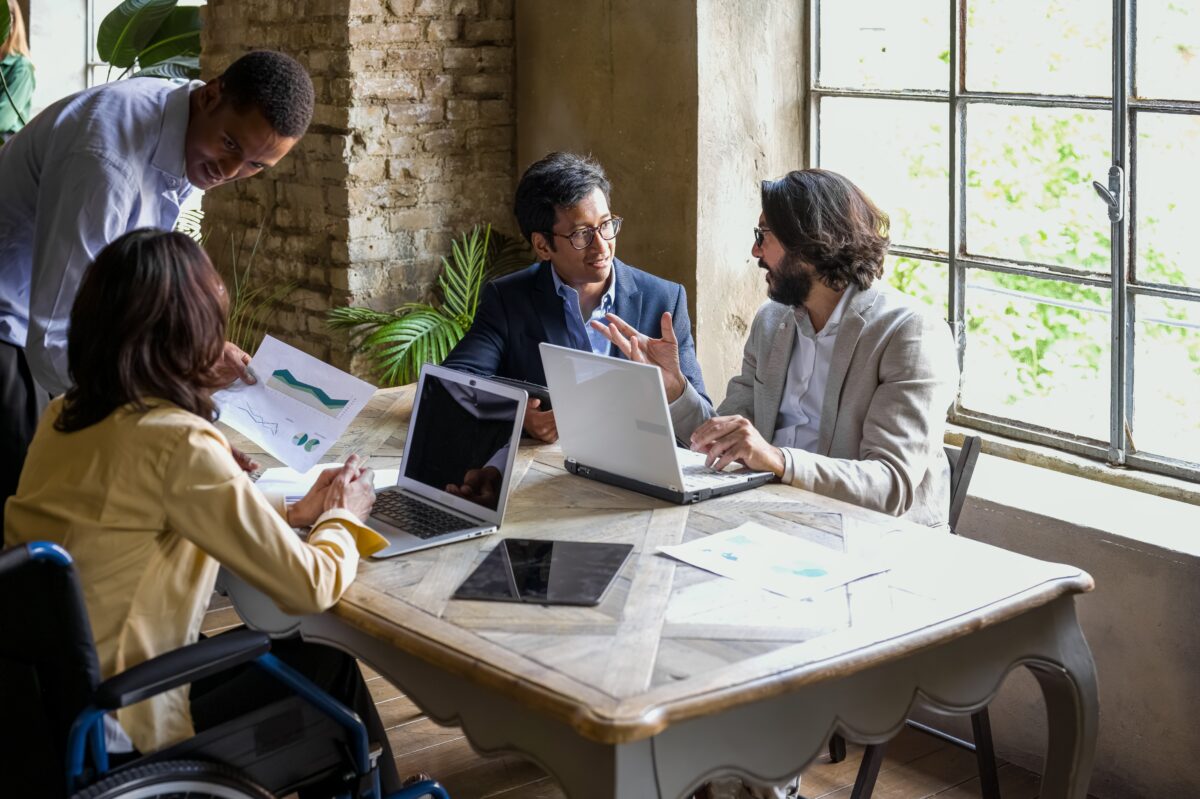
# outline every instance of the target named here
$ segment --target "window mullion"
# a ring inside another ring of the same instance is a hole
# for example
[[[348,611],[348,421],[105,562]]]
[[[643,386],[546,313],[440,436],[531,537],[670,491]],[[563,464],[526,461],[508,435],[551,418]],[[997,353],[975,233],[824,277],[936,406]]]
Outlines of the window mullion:
[[[1109,461],[1116,465],[1124,465],[1128,452],[1128,434],[1131,429],[1132,363],[1130,297],[1127,291],[1127,246],[1129,178],[1128,127],[1128,91],[1130,84],[1129,72],[1131,68],[1128,20],[1131,0],[1113,0],[1113,43],[1112,164],[1107,183],[1117,203],[1110,209],[1111,231],[1110,236],[1112,285],[1110,407]]]
[[[948,271],[948,314],[954,336],[960,376],[958,393],[955,399],[955,408],[959,406],[961,391],[961,377],[965,364],[966,331],[965,324],[965,269],[958,257],[965,252],[964,232],[966,215],[965,204],[965,140],[966,130],[965,105],[958,96],[964,87],[963,21],[965,12],[965,0],[946,0],[950,5],[949,90],[948,112],[949,116],[949,178],[950,200],[949,206]]]
[[[819,111],[820,95],[813,89],[818,85],[820,74],[820,53],[819,30],[820,0],[809,0],[804,25],[805,38],[807,42],[807,54],[806,65],[808,73],[805,83],[807,94],[804,105],[807,123],[804,140],[801,144],[806,161],[805,168],[815,168],[820,164],[819,155],[820,138]]]

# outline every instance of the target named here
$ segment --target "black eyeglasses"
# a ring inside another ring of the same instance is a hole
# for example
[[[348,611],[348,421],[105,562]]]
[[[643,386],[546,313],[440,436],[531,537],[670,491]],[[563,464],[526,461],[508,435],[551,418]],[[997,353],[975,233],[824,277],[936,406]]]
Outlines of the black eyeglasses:
[[[551,231],[551,235],[568,239],[574,249],[579,250],[585,249],[591,245],[597,232],[605,240],[613,240],[619,232],[623,219],[619,217],[613,217],[594,227],[583,227],[574,231],[570,234],[559,234]]]
[[[760,226],[752,228],[756,247],[761,248],[765,240],[765,233],[770,232],[770,228]]]

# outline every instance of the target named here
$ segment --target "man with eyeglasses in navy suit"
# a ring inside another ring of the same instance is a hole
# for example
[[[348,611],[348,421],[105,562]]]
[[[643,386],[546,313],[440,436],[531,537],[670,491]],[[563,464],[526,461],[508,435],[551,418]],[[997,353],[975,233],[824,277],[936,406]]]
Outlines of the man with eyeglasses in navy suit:
[[[513,207],[520,229],[540,260],[527,268],[487,284],[472,327],[446,360],[444,365],[488,376],[497,376],[546,385],[538,344],[544,342],[622,358],[621,353],[590,322],[615,313],[642,332],[657,336],[664,330],[672,331],[678,345],[681,372],[701,397],[706,395],[693,341],[684,287],[630,266],[615,258],[616,241],[623,219],[612,214],[609,205],[611,185],[602,167],[592,158],[555,151],[529,167],[519,182]],[[542,410],[538,399],[530,399],[524,424],[527,434],[548,443],[558,438],[552,410]]]

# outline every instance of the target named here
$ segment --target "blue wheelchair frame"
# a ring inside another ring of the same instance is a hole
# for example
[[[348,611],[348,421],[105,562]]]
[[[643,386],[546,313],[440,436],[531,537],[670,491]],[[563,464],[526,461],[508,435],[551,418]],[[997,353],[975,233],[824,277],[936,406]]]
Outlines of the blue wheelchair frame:
[[[271,654],[266,653],[251,661],[258,667],[282,683],[345,730],[351,745],[351,755],[357,776],[371,775],[371,787],[357,797],[345,792],[339,799],[417,799],[428,796],[438,799],[451,799],[443,787],[434,781],[424,781],[384,797],[381,789],[379,771],[371,762],[369,742],[366,728],[356,713],[331,697],[306,677]],[[103,720],[107,711],[89,704],[74,720],[68,736],[66,774],[68,795],[82,787],[81,783],[85,770],[85,753],[90,752],[98,777],[109,771],[109,760],[105,742]],[[34,542],[26,545],[31,559],[49,561],[67,569],[74,563],[67,551],[57,544],[46,542]]]

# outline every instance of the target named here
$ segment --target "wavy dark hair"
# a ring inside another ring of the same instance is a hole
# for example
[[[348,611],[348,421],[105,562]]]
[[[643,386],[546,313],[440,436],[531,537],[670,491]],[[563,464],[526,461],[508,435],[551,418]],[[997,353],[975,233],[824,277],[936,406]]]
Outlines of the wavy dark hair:
[[[515,193],[514,213],[523,236],[532,244],[532,234],[541,232],[546,238],[548,247],[552,250],[556,249],[553,227],[556,221],[558,209],[569,209],[576,205],[598,188],[604,194],[606,201],[610,200],[611,184],[602,166],[594,158],[567,152],[552,152],[530,166],[521,177]]]
[[[149,399],[166,400],[209,421],[217,418],[210,391],[218,386],[215,369],[223,352],[228,301],[220,278],[202,249],[185,234],[140,228],[122,236],[105,247],[84,274],[70,317],[67,354],[72,387],[68,390],[55,428],[63,433],[81,430],[103,420],[122,405],[145,411]]]
[[[767,226],[788,252],[814,267],[821,282],[838,292],[852,284],[864,290],[883,274],[883,261],[889,245],[889,219],[856,185],[842,175],[828,170],[811,169],[794,171],[779,179],[762,181],[762,207]]]

